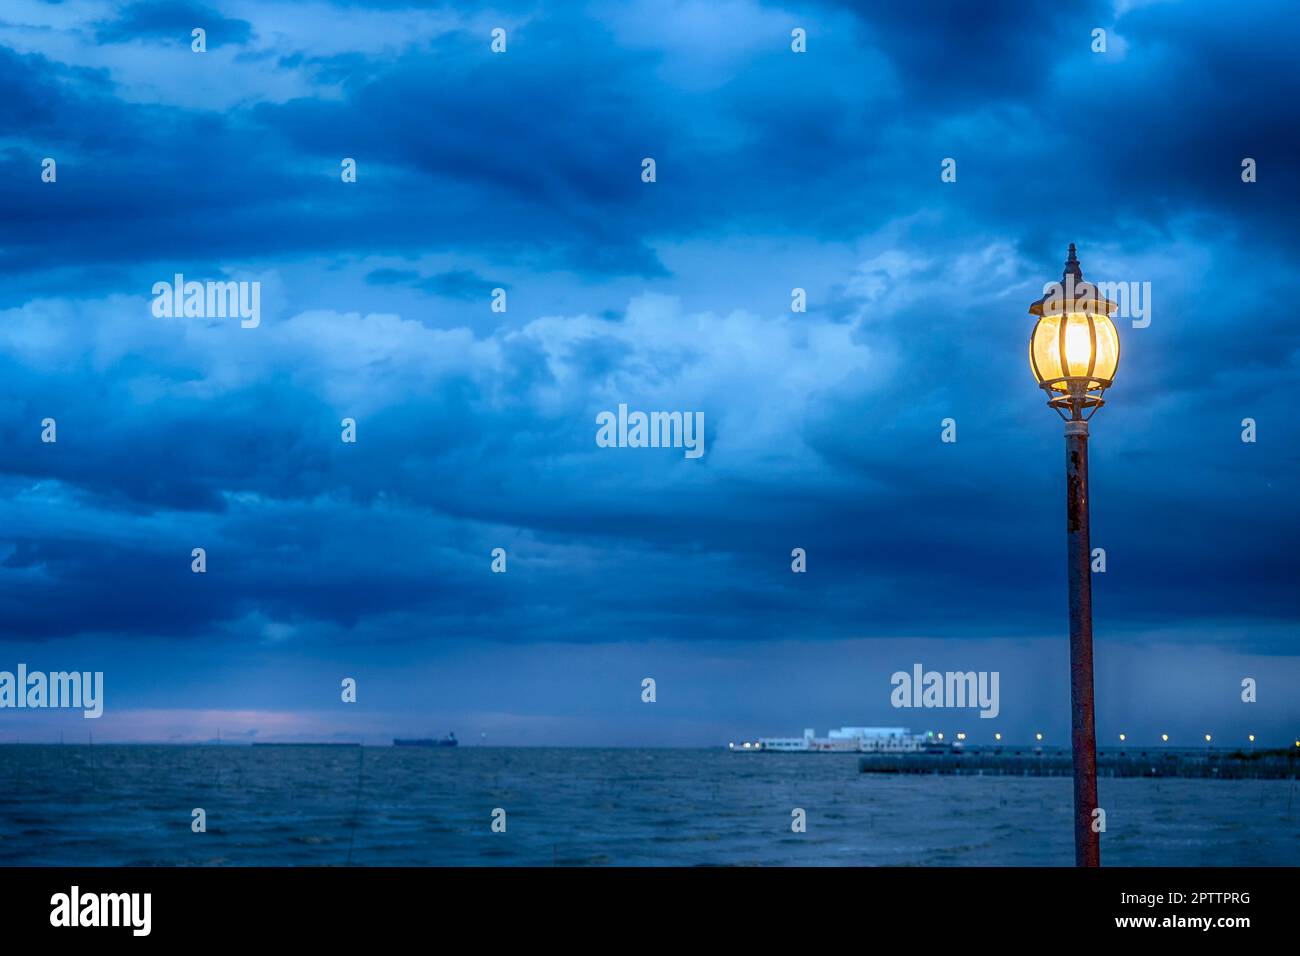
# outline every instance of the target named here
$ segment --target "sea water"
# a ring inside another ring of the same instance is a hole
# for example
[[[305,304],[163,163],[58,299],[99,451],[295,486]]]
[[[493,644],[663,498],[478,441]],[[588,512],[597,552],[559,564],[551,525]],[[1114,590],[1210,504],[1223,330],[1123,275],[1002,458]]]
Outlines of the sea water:
[[[1072,865],[1071,779],[859,774],[855,755],[731,754],[724,750],[487,748],[254,748],[243,746],[0,745],[0,865],[472,865],[910,865]],[[1098,783],[1108,829],[1102,836],[1103,863],[1121,866],[1300,865],[1300,803],[1293,780],[1102,779]],[[806,833],[791,831],[794,810],[805,810]],[[193,832],[194,809],[203,809],[207,832]],[[496,810],[504,810],[505,832],[492,832]]]

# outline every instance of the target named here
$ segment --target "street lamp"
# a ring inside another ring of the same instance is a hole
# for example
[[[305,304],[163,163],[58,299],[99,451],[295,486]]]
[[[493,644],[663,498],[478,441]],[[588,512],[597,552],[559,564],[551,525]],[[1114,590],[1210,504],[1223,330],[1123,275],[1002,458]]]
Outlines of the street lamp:
[[[1119,359],[1119,338],[1109,314],[1119,307],[1099,293],[1094,284],[1084,282],[1075,247],[1071,242],[1061,282],[1050,285],[1043,297],[1031,305],[1028,312],[1039,317],[1030,338],[1029,353],[1033,372],[1049,403],[1065,421],[1067,497],[1067,537],[1072,718],[1071,733],[1074,785],[1076,865],[1094,867],[1100,865],[1099,836],[1092,828],[1093,811],[1097,808],[1096,757],[1092,649],[1088,467],[1087,454],[1088,420],[1104,403],[1102,392],[1112,384]]]

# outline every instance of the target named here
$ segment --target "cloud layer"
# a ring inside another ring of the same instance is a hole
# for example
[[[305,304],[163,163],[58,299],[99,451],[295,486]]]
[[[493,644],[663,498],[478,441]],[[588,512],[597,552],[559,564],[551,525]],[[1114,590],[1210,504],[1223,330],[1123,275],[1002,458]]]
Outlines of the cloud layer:
[[[0,162],[6,242],[0,243],[0,648],[44,655],[149,642],[157,654],[118,686],[184,671],[189,648],[219,646],[228,660],[293,652],[320,663],[323,701],[343,674],[478,647],[478,711],[513,712],[537,646],[577,662],[611,644],[625,660],[756,659],[793,640],[822,655],[835,641],[944,639],[978,668],[992,639],[1023,640],[1029,674],[1064,630],[1060,436],[1025,362],[1028,308],[1076,241],[1088,278],[1152,283],[1150,327],[1123,324],[1120,374],[1092,438],[1094,544],[1107,549],[1108,572],[1095,578],[1098,636],[1121,647],[1202,646],[1206,660],[1296,655],[1294,475],[1300,436],[1291,413],[1300,331],[1282,297],[1292,287],[1299,82],[1282,39],[1297,34],[1285,4],[1258,4],[1229,16],[1157,3],[1027,11],[1022,4],[945,4],[922,22],[906,7],[752,2],[501,7],[487,14],[375,4],[16,4],[0,26]],[[149,289],[174,275],[262,282],[262,323],[151,317]],[[618,407],[705,412],[706,455],[596,447],[595,415]],[[147,707],[278,712],[274,699],[212,679]],[[745,682],[722,667],[716,701],[662,738],[704,743],[746,705]],[[613,718],[602,689],[585,682],[547,713]],[[1220,694],[1224,671],[1169,675],[1181,695]],[[394,690],[391,719],[409,729],[420,707]],[[821,677],[786,689],[811,710]],[[488,572],[491,548],[508,550],[508,574]],[[208,550],[208,574],[190,574],[191,548]],[[808,574],[789,572],[793,547],[808,550]],[[207,29],[208,53],[190,52],[191,27]],[[492,27],[509,30],[505,55],[490,52]],[[861,709],[876,714],[888,690],[864,693]],[[807,29],[808,53],[790,52],[792,28]],[[1108,53],[1090,52],[1092,28],[1107,29]],[[357,420],[357,444],[340,442],[341,419]],[[1257,160],[1258,183],[1241,182],[1242,158]],[[942,419],[957,420],[957,443],[939,441]],[[793,288],[807,290],[808,312],[791,313]],[[656,158],[657,182],[641,182],[642,158]],[[58,443],[40,441],[45,417],[57,420]],[[1257,421],[1258,442],[1240,441],[1242,419]],[[57,160],[57,183],[41,182],[43,158]],[[957,182],[940,182],[946,157],[957,159]],[[356,159],[357,182],[341,181],[342,159]]]

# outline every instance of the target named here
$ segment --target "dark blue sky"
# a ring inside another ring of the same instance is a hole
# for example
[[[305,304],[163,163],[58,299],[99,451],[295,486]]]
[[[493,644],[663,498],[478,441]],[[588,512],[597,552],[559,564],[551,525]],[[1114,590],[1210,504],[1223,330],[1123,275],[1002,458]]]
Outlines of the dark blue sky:
[[[1028,369],[1029,308],[1075,241],[1088,279],[1151,284],[1150,326],[1119,322],[1123,351],[1116,383],[1092,427],[1093,534],[1109,565],[1095,580],[1099,735],[1291,739],[1300,731],[1296,387],[1300,326],[1294,310],[1300,93],[1294,4],[755,3],[717,2],[411,7],[399,3],[59,4],[14,0],[0,23],[0,668],[104,669],[108,692],[97,740],[392,736],[450,730],[492,743],[716,744],[739,736],[868,723],[1067,739],[1062,437]],[[1002,716],[892,710],[888,675],[918,662],[940,669],[1001,670]],[[150,288],[174,275],[262,282],[262,323],[152,317]],[[595,415],[618,407],[704,412],[706,453],[596,447]],[[84,734],[90,722],[64,714],[0,712],[0,739]],[[339,702],[339,680],[359,680],[358,704]],[[808,549],[808,573],[790,573],[791,548]],[[207,548],[208,573],[190,573],[191,548]],[[1259,680],[1259,703],[1239,701],[1245,676]],[[489,572],[492,548],[508,550],[508,573]],[[357,419],[357,444],[339,441],[341,418]],[[791,314],[791,288],[807,289],[808,312]],[[658,703],[640,703],[645,676],[658,680]],[[57,444],[40,442],[44,417],[58,420]],[[492,28],[507,29],[507,53],[490,52]],[[207,29],[207,53],[190,51],[194,26]],[[342,158],[356,158],[357,183],[340,181]],[[41,182],[42,158],[57,160],[57,183]],[[508,312],[490,310],[494,287],[508,290]],[[1257,420],[1258,441],[1241,442],[1241,419]],[[656,158],[657,182],[641,182],[642,158]],[[790,51],[793,28],[807,30],[807,53]],[[957,443],[939,441],[946,417],[957,420]],[[1258,182],[1242,183],[1244,157],[1258,162]]]

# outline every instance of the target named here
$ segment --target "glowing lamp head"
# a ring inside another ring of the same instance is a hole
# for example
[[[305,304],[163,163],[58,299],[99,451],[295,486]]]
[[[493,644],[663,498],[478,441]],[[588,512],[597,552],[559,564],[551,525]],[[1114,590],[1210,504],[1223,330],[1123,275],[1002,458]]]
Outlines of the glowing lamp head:
[[[1039,318],[1031,334],[1029,353],[1031,368],[1039,385],[1049,395],[1049,402],[1064,418],[1085,420],[1103,404],[1102,394],[1113,382],[1119,359],[1119,337],[1110,316],[1119,306],[1100,294],[1095,285],[1084,281],[1075,246],[1071,244],[1062,280],[1049,286],[1041,299],[1033,303],[1028,311]]]

